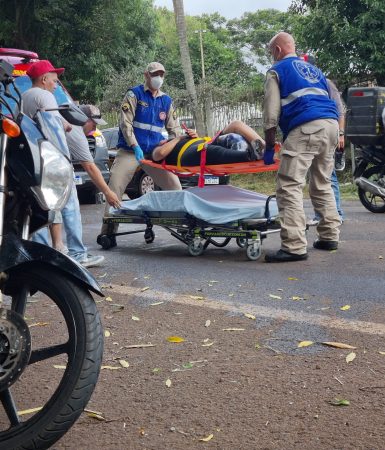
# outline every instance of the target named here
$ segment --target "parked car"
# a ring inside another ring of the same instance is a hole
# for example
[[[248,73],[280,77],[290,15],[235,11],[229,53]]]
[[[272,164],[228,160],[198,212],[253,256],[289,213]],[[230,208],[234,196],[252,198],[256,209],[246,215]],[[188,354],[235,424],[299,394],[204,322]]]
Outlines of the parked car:
[[[13,76],[16,78],[15,83],[20,91],[24,92],[31,87],[31,81],[26,72],[30,65],[39,60],[38,54],[34,52],[16,49],[0,48],[0,60],[3,59],[14,66]],[[87,137],[91,154],[95,163],[100,170],[106,182],[109,180],[109,158],[105,140],[103,134],[97,130]],[[98,197],[98,190],[90,178],[87,172],[84,170],[79,161],[73,160],[74,171],[75,173],[74,180],[77,188],[80,202],[95,203]],[[58,85],[54,93],[55,97],[59,105],[73,103],[74,101],[59,79]],[[15,102],[9,101],[11,108],[15,107]]]
[[[148,192],[155,190],[161,189],[157,186],[156,186],[151,176],[150,176],[139,167],[138,168],[132,180],[128,185],[125,191],[130,198],[136,198]],[[118,134],[119,128],[117,127],[102,129],[107,145],[110,162],[110,168],[114,160],[117,152]],[[208,185],[229,184],[230,177],[228,175],[222,176],[205,175],[205,184]],[[179,175],[182,187],[183,188],[197,186],[199,177],[198,175],[188,176]]]

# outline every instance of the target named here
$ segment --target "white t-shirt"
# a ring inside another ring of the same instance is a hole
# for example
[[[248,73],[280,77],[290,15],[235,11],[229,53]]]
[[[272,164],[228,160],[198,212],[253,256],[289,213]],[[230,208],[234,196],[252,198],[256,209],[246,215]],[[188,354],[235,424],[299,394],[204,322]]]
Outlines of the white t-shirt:
[[[52,93],[39,87],[32,87],[26,91],[22,94],[23,106],[23,112],[32,119],[40,108],[45,110],[59,108],[56,99]],[[52,111],[52,114],[57,115],[61,117],[59,111]]]
[[[87,162],[94,162],[93,158],[90,152],[89,147],[88,141],[83,131],[82,127],[78,126],[72,126],[72,130],[70,132],[66,132],[66,138],[72,159],[76,161]]]

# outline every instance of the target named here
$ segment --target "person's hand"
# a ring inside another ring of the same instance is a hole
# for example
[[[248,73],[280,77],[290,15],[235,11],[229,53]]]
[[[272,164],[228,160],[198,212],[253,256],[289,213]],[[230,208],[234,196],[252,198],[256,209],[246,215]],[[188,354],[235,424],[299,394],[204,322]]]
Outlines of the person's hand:
[[[106,199],[106,200],[109,204],[111,206],[115,208],[119,208],[121,205],[121,203],[117,195],[110,189],[109,190],[105,195]]]
[[[186,128],[185,131],[187,135],[191,138],[197,138],[198,136],[197,132],[195,131],[197,130]]]
[[[132,147],[135,154],[135,157],[138,162],[139,162],[144,159],[144,155],[142,150],[140,146],[138,145]]]
[[[63,126],[65,131],[66,132],[68,133],[72,131],[72,125],[68,122],[64,120],[63,122]]]
[[[274,154],[275,152],[274,147],[266,147],[265,149],[263,158],[264,162],[265,165],[269,165],[274,164]]]
[[[342,134],[342,136],[339,136],[339,138],[338,147],[339,151],[343,152],[344,151],[345,143],[345,138]]]

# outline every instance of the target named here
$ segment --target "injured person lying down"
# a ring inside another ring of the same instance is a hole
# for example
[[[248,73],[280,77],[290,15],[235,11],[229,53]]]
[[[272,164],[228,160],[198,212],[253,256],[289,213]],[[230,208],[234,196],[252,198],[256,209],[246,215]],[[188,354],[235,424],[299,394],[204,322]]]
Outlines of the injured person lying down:
[[[240,121],[233,121],[223,129],[221,133],[216,137],[214,141],[206,145],[207,150],[206,155],[206,164],[211,165],[226,164],[253,161],[262,159],[265,146],[265,142],[254,130],[244,123]],[[194,130],[185,128],[186,135],[163,141],[153,151],[150,157],[154,162],[160,162],[165,161],[166,164],[180,166],[196,166],[200,164],[201,151],[206,143],[212,140],[208,137],[200,138]]]

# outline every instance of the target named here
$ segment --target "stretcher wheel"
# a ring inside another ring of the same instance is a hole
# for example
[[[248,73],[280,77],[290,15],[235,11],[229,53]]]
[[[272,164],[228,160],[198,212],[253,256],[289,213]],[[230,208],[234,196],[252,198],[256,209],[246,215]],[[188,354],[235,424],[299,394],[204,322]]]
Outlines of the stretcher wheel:
[[[198,242],[194,240],[188,244],[188,250],[191,256],[199,256],[203,253],[204,249],[204,246],[202,242],[200,241]]]
[[[247,240],[248,239],[244,238],[237,237],[236,240],[236,244],[241,248],[245,248],[247,245]]]
[[[262,253],[262,246],[260,242],[255,242],[253,243],[248,245],[246,250],[247,256],[250,260],[255,261],[259,259]]]
[[[151,229],[147,229],[144,234],[144,238],[146,243],[148,244],[153,242],[155,238],[155,235],[153,230]]]
[[[107,250],[111,248],[116,246],[116,241],[115,237],[110,237],[106,235],[99,235],[97,238],[97,243],[102,246],[103,249]]]

